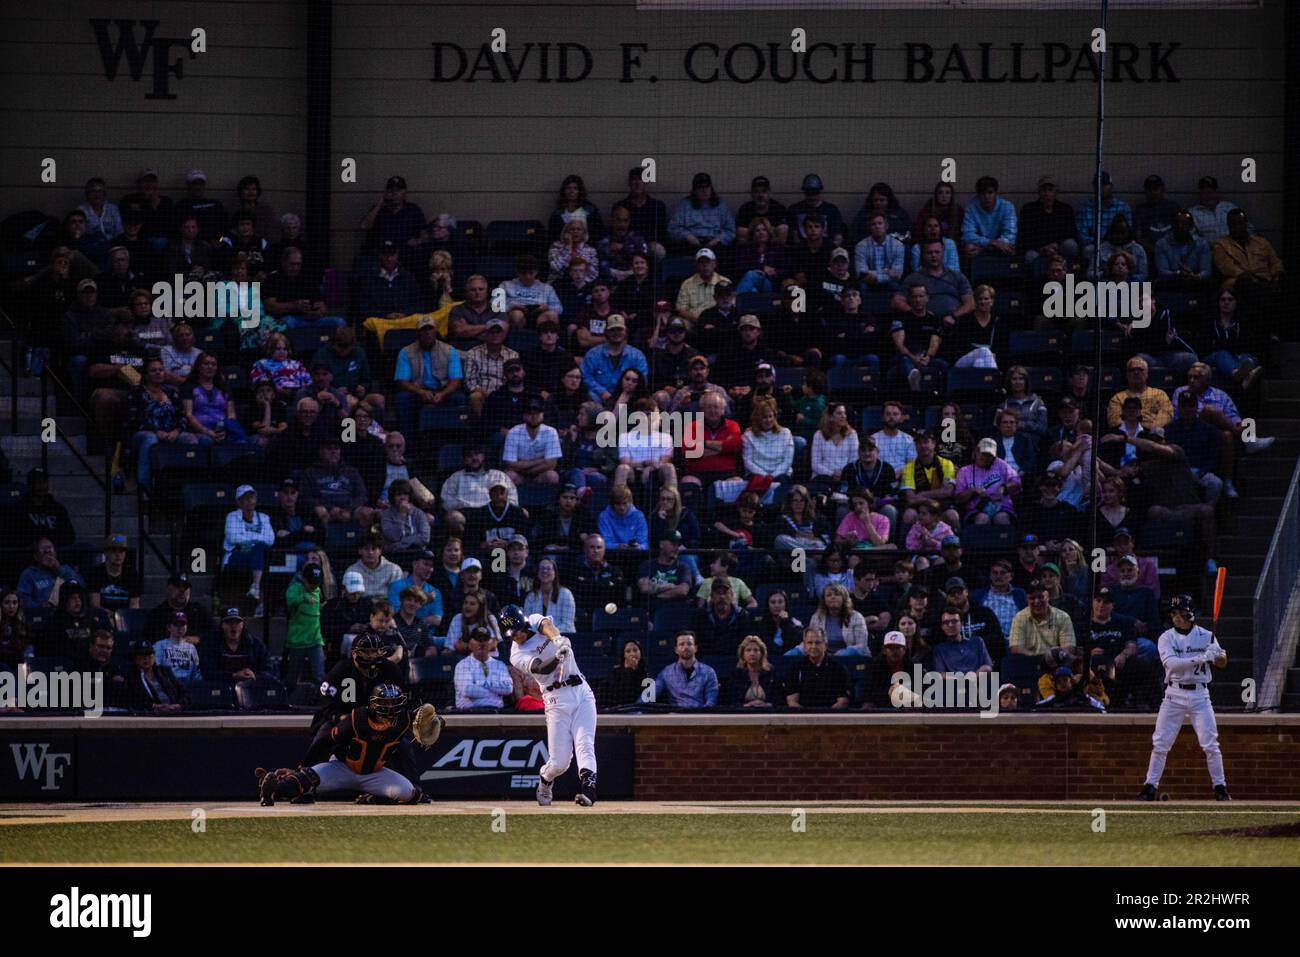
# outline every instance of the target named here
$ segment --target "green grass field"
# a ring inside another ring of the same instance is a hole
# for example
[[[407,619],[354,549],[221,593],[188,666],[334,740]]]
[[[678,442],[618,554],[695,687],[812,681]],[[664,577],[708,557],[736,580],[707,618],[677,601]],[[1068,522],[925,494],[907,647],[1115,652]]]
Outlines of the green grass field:
[[[189,820],[127,820],[106,822],[13,824],[0,827],[0,863],[306,863],[393,862],[679,864],[989,865],[1294,865],[1300,862],[1300,837],[1209,836],[1202,831],[1294,823],[1300,816],[1282,811],[1159,809],[1137,813],[1108,812],[1104,834],[1092,831],[1092,815],[1077,808],[999,808],[965,814],[874,808],[819,813],[815,805],[806,807],[806,832],[794,833],[788,807],[769,813],[512,813],[506,804],[505,833],[494,833],[489,808],[479,813],[440,814],[412,808],[409,813],[325,815],[268,813],[263,816],[208,817],[205,833],[192,833]]]

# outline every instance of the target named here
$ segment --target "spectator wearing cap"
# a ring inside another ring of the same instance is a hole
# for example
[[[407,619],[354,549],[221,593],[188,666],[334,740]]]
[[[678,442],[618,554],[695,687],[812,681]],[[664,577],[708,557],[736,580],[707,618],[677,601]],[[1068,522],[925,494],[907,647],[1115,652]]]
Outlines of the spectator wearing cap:
[[[188,707],[190,702],[188,692],[168,666],[156,663],[154,646],[146,640],[141,639],[131,643],[132,667],[126,678],[125,695],[125,704],[131,711],[146,711],[158,714],[179,712]]]
[[[202,682],[201,663],[198,648],[200,637],[189,629],[187,618],[183,612],[176,612],[168,622],[167,634],[153,644],[156,661],[169,668],[181,684],[191,686]]]
[[[1108,235],[1113,221],[1117,216],[1123,216],[1128,223],[1135,221],[1132,207],[1123,200],[1116,197],[1110,174],[1103,170],[1100,175],[1101,195],[1100,234],[1103,238]],[[1084,202],[1080,205],[1076,219],[1079,235],[1083,244],[1083,257],[1086,262],[1092,262],[1097,238],[1098,211],[1095,196],[1098,177],[1094,176],[1092,182],[1094,192],[1090,192]]]
[[[584,218],[573,217],[563,225],[561,233],[552,243],[549,249],[548,258],[550,269],[550,280],[553,282],[568,271],[571,263],[580,261],[588,280],[595,280],[599,274],[599,260],[597,250],[590,244],[587,223]]]
[[[616,484],[610,490],[608,506],[598,516],[597,525],[604,542],[611,548],[649,550],[648,524],[644,514],[634,505],[631,490],[624,484]]]
[[[653,602],[671,602],[684,603],[689,600],[696,580],[696,575],[690,564],[681,558],[682,536],[678,531],[664,527],[656,537],[656,552],[654,557],[642,563],[638,572],[638,588],[641,594]]]
[[[791,708],[821,710],[843,710],[848,707],[850,698],[850,684],[848,674],[840,663],[827,654],[827,638],[820,629],[810,625],[805,629],[800,647],[802,654],[796,656],[787,672],[784,684],[787,706]]]
[[[898,494],[898,484],[897,473],[893,466],[881,456],[878,440],[879,432],[874,435],[860,435],[858,459],[845,468],[844,479],[849,486],[862,488],[872,493],[876,509],[888,517],[893,527],[897,525],[898,516],[895,504]],[[885,409],[886,427],[891,416],[898,416],[901,423],[902,409],[897,406],[892,407],[887,404]],[[901,436],[911,443],[911,437],[899,431],[896,422],[893,428],[895,436]],[[906,456],[905,445],[895,440],[902,449],[901,454]],[[913,443],[911,457],[915,458],[915,447]]]
[[[386,554],[394,554],[427,547],[430,539],[431,527],[429,516],[414,504],[412,484],[406,479],[397,479],[388,488],[388,506],[380,512],[380,528],[384,543],[383,550]]]
[[[782,246],[787,242],[789,229],[788,222],[789,216],[787,207],[771,197],[771,183],[766,175],[757,175],[751,180],[750,199],[739,207],[736,214],[738,244],[753,245],[756,241],[753,232],[755,220],[762,218],[766,220],[772,241]]]
[[[990,585],[974,590],[971,596],[972,602],[993,612],[1004,635],[1010,635],[1015,616],[1028,606],[1027,596],[1024,590],[1013,585],[1013,570],[1011,562],[1003,558],[999,558],[990,565]]]
[[[498,469],[485,467],[486,455],[482,443],[471,441],[465,445],[462,451],[462,468],[448,476],[441,487],[441,500],[450,523],[464,527],[466,510],[481,508],[489,504],[491,487],[498,484],[507,490],[507,500],[513,505],[518,505],[518,492],[506,473]]]
[[[1052,672],[1051,693],[1045,695],[1035,704],[1035,710],[1054,710],[1096,712],[1105,712],[1106,708],[1100,700],[1087,692],[1082,681],[1082,674],[1077,681],[1073,670],[1068,666],[1062,665]]]
[[[1040,558],[1043,548],[1043,544],[1038,535],[1031,532],[1023,534],[1016,546],[1017,556],[1014,567],[1013,585],[1027,590],[1029,585],[1039,577],[1039,570],[1041,566]]]
[[[1218,473],[1231,475],[1232,457],[1230,452],[1225,456],[1225,433],[1209,423],[1209,416],[1202,418],[1198,413],[1198,397],[1184,386],[1175,392],[1176,418],[1166,430],[1166,438],[1185,452],[1188,465],[1207,504],[1213,506],[1224,492],[1227,484]]]
[[[693,330],[690,324],[679,316],[672,316],[671,306],[666,316],[657,303],[655,316],[660,319],[665,330],[673,317],[684,323],[694,343],[703,352],[715,352],[724,345],[734,341],[742,315],[737,307],[738,288],[726,280],[721,280],[713,286],[714,303],[701,312]]]
[[[964,553],[959,535],[953,534],[943,539],[940,544],[939,560],[930,562],[927,572],[926,584],[932,592],[946,591],[946,582],[953,577],[961,577],[972,590],[982,587],[987,584],[988,578],[983,572],[964,561]]]
[[[583,375],[592,401],[606,403],[618,389],[619,380],[628,369],[635,369],[644,379],[650,374],[644,353],[627,343],[627,326],[623,316],[614,313],[606,322],[605,331],[606,341],[604,345],[588,351],[582,362]]]
[[[325,436],[320,440],[317,463],[304,471],[300,481],[301,507],[314,518],[313,525],[323,529],[332,524],[346,524],[354,521],[363,528],[369,528],[375,518],[373,509],[366,505],[367,493],[363,479],[356,468],[342,463],[341,443],[337,437]]]
[[[105,542],[103,554],[104,561],[91,569],[85,576],[85,582],[91,606],[113,612],[129,608],[138,610],[143,587],[140,577],[126,562],[129,545],[127,536],[120,533],[112,533]]]
[[[175,203],[174,209],[178,221],[182,221],[188,216],[195,216],[199,226],[199,238],[209,242],[216,242],[223,236],[230,220],[223,204],[220,200],[208,197],[206,193],[207,185],[207,175],[200,169],[190,169],[185,176],[186,197]]]
[[[965,579],[954,575],[943,584],[938,605],[941,611],[954,611],[959,616],[961,633],[968,639],[979,639],[987,650],[993,664],[997,664],[1006,653],[1006,640],[1002,626],[997,617],[990,609],[972,601]]]
[[[632,259],[634,255],[643,256],[648,264],[649,248],[646,239],[633,231],[631,211],[626,203],[619,202],[612,207],[607,232],[596,244],[600,275],[613,282],[621,282],[633,276]]]
[[[952,506],[955,495],[956,471],[953,462],[937,454],[937,440],[933,433],[924,429],[914,436],[915,454],[903,467],[898,486],[907,507],[902,519],[904,530],[918,519],[917,510],[922,503],[929,502],[936,506],[936,516],[949,526],[959,526],[960,520],[957,512]],[[937,537],[940,542],[952,531],[948,531]]]
[[[737,602],[729,580],[724,577],[715,577],[709,585],[709,597],[707,603],[693,612],[691,620],[691,629],[694,633],[698,653],[705,655],[730,655],[735,653],[740,642],[752,624]]]
[[[1082,426],[1084,420],[1082,415],[1081,402],[1072,395],[1065,395],[1059,400],[1057,410],[1058,421],[1055,425],[1049,426],[1046,438],[1050,446],[1060,442],[1075,443],[1086,430]],[[1087,428],[1091,428],[1090,421]]]
[[[516,260],[515,277],[501,283],[497,290],[503,293],[509,322],[514,328],[521,328],[528,319],[539,319],[543,313],[550,312],[557,318],[564,315],[566,311],[554,287],[538,279],[540,265],[535,256],[524,254]]]
[[[955,502],[963,511],[965,524],[989,524],[1010,525],[1015,515],[1013,496],[1020,491],[1021,483],[1019,475],[1005,460],[997,456],[998,445],[992,438],[984,438],[977,445],[974,463],[961,467],[956,476]]]
[[[746,314],[740,317],[736,336],[722,343],[711,371],[713,380],[724,386],[733,402],[733,412],[738,421],[746,421],[752,414],[754,403],[759,396],[775,396],[775,371],[771,364],[774,353],[763,339],[762,323],[756,315]]]
[[[391,240],[385,240],[378,247],[379,260],[378,269],[363,275],[359,295],[361,315],[365,317],[391,322],[408,321],[413,323],[415,314],[420,313],[424,304],[424,297],[417,280],[412,273],[405,271],[400,261],[401,247]]]
[[[505,566],[503,570],[492,574],[488,581],[492,592],[503,602],[522,604],[532,587],[537,572],[529,562],[529,543],[527,537],[520,533],[516,533],[505,547]]]
[[[1076,635],[1085,635],[1088,611],[1083,602],[1063,590],[1061,570],[1055,562],[1045,562],[1040,567],[1040,577],[1043,585],[1047,588],[1050,606],[1064,611],[1069,615],[1074,626]]]
[[[142,382],[145,363],[148,356],[146,348],[135,339],[133,319],[128,315],[115,317],[109,330],[96,336],[86,344],[86,375],[93,390],[90,396],[91,411],[99,428],[99,434],[111,443],[120,436],[129,393]]]
[[[1157,174],[1151,174],[1143,182],[1144,200],[1135,207],[1132,223],[1138,241],[1150,252],[1154,251],[1160,242],[1173,231],[1177,216],[1181,210],[1180,204],[1166,197],[1166,188],[1163,179]]]
[[[1085,644],[1090,668],[1095,674],[1100,664],[1106,689],[1116,709],[1135,707],[1148,707],[1159,701],[1162,694],[1163,674],[1156,645],[1151,639],[1138,637],[1135,630],[1135,621],[1128,616],[1115,613],[1114,589],[1102,585],[1092,598],[1090,619]]]
[[[674,645],[676,657],[674,662],[662,669],[655,679],[655,700],[683,709],[711,708],[718,704],[720,687],[717,673],[713,668],[698,659],[695,632],[683,628],[676,634]]]
[[[884,635],[881,654],[868,661],[860,710],[885,710],[893,707],[891,693],[895,685],[894,675],[903,674],[911,681],[910,661],[906,638],[900,631],[892,630]]]
[[[411,559],[411,573],[392,582],[388,587],[386,598],[395,609],[401,605],[401,593],[408,588],[415,588],[424,598],[424,602],[417,614],[420,619],[436,629],[440,627],[444,616],[443,602],[441,593],[433,582],[433,575],[437,561],[433,551],[423,547]]]
[[[282,251],[276,269],[265,279],[265,310],[273,316],[280,317],[286,329],[305,328],[327,329],[344,327],[347,321],[342,317],[326,315],[326,305],[317,282],[304,272],[304,254],[299,247],[289,246]]]
[[[578,607],[586,611],[604,607],[608,602],[620,606],[625,602],[625,588],[621,573],[606,560],[606,546],[604,537],[597,533],[587,536],[583,546],[583,559],[575,568],[572,577],[574,595]]]
[[[668,240],[668,213],[664,203],[650,195],[642,166],[635,166],[628,171],[627,182],[629,194],[620,201],[629,209],[632,230],[647,241],[651,253],[656,260],[662,260],[666,254],[665,244]]]
[[[1079,255],[1078,236],[1074,211],[1071,206],[1057,199],[1058,183],[1053,175],[1042,175],[1037,180],[1037,199],[1026,204],[1020,209],[1016,241],[1016,250],[1030,264],[1042,256],[1044,265],[1052,256],[1060,255],[1073,262]]]
[[[361,575],[364,586],[364,594],[373,601],[386,597],[390,586],[404,576],[399,566],[382,555],[382,542],[378,538],[371,536],[362,539],[358,545],[358,560],[349,566],[344,574],[354,572]]]
[[[788,233],[788,225],[784,218],[779,219],[758,215],[751,219],[739,221],[748,225],[743,228],[747,235],[743,242],[738,242],[735,252],[735,271],[740,277],[736,286],[739,293],[758,292],[770,295],[789,270],[786,242]]]
[[[320,585],[323,577],[320,566],[308,565],[301,578],[295,578],[286,591],[287,630],[285,640],[285,685],[291,689],[303,680],[304,668],[309,668],[312,684],[320,685],[325,675],[324,641],[321,629],[321,614],[322,598]]]
[[[566,308],[566,314],[571,316],[567,329],[569,335],[575,342],[576,350],[581,353],[605,343],[605,329],[607,321],[615,312],[611,301],[612,287],[609,281],[603,278],[594,278],[589,285],[591,301],[571,310]]]
[[[717,273],[717,257],[712,248],[705,247],[700,249],[694,254],[695,272],[682,283],[678,291],[675,306],[675,313],[687,322],[688,326],[692,329],[696,328],[703,313],[715,305],[715,290],[717,285],[724,282],[731,284],[729,279]]]
[[[506,360],[503,366],[504,383],[488,395],[481,410],[481,425],[488,434],[494,433],[503,441],[510,430],[524,421],[525,410],[535,402],[544,406],[536,392],[526,384],[527,373],[522,358],[516,356]]]
[[[166,597],[161,603],[150,610],[145,620],[144,634],[165,634],[168,620],[178,611],[182,612],[186,615],[190,628],[195,634],[204,635],[210,633],[212,626],[212,618],[210,612],[200,603],[192,599],[191,583],[185,575],[174,575],[168,578],[166,586]]]
[[[869,234],[857,243],[854,249],[854,266],[856,274],[862,279],[868,291],[895,291],[904,275],[904,246],[898,239],[889,234],[888,218],[884,213],[874,212],[868,218]]]
[[[428,240],[425,215],[419,205],[407,201],[407,183],[403,176],[395,175],[388,178],[381,198],[363,216],[359,226],[365,232],[365,250],[370,253],[378,252],[385,243],[391,243],[400,251],[408,251],[413,262],[415,249]]]
[[[74,378],[73,386],[84,387],[84,370],[87,362],[85,358],[99,338],[111,332],[115,319],[110,311],[99,303],[97,282],[90,278],[83,278],[75,284],[75,297],[61,317],[61,338],[64,354],[70,356],[69,375]]]
[[[464,511],[465,527],[465,540],[469,548],[506,548],[515,535],[526,531],[530,526],[528,515],[521,507],[511,502],[510,493],[515,484],[505,476],[490,483],[488,502],[482,508],[472,508]]]
[[[730,208],[717,194],[709,174],[702,172],[693,176],[691,194],[679,202],[667,224],[667,234],[674,244],[685,251],[693,253],[702,248],[712,250],[733,245],[736,238],[736,223]]]
[[[522,361],[516,351],[504,346],[508,329],[506,322],[495,318],[488,320],[485,341],[463,353],[464,387],[469,394],[469,405],[475,416],[481,414],[489,397],[503,386],[506,380],[506,364],[513,360]]]
[[[1009,650],[1011,654],[1046,656],[1055,649],[1060,649],[1063,654],[1075,656],[1077,642],[1073,623],[1068,613],[1051,605],[1046,585],[1040,580],[1035,580],[1026,592],[1027,606],[1015,614],[1010,631]]]
[[[838,246],[844,244],[849,232],[839,208],[824,198],[824,182],[817,173],[809,173],[802,179],[801,188],[804,198],[791,205],[788,210],[789,240],[793,245],[809,238],[806,222],[810,216],[820,217],[824,237],[831,245]]]
[[[986,175],[980,177],[975,184],[975,194],[967,205],[962,226],[962,246],[964,255],[969,258],[990,253],[1015,256],[1018,228],[1015,207],[1007,200],[999,196],[999,184],[995,177]]]
[[[458,710],[477,709],[499,709],[505,706],[505,697],[513,694],[513,684],[508,665],[498,657],[492,657],[497,645],[497,637],[486,627],[476,624],[465,631],[470,654],[458,662],[454,671],[455,705]]]
[[[367,626],[372,609],[371,599],[365,595],[365,581],[362,575],[356,572],[344,572],[341,593],[322,604],[320,615],[321,630],[326,643],[327,658],[331,663],[338,659],[342,639],[346,635],[355,635]]]
[[[467,400],[461,390],[464,379],[460,352],[445,342],[439,340],[435,320],[429,316],[422,316],[418,322],[416,339],[398,353],[393,375],[394,380],[398,387],[397,404],[400,430],[407,434],[414,434],[417,414],[424,407],[463,406]]]
[[[1155,278],[1164,283],[1194,290],[1210,279],[1212,262],[1210,245],[1195,232],[1195,222],[1192,213],[1174,204],[1175,210],[1169,221],[1171,225],[1154,243]],[[1139,224],[1139,240],[1143,236]]]
[[[302,542],[310,541],[317,531],[314,518],[309,510],[302,506],[298,481],[292,478],[286,478],[281,481],[276,494],[276,502],[269,513],[277,544],[284,546],[295,546]]]
[[[1207,175],[1200,178],[1198,182],[1198,202],[1190,208],[1198,236],[1212,248],[1228,232],[1227,215],[1237,207],[1235,203],[1222,199],[1219,193],[1219,185],[1215,177]]]
[[[175,205],[172,199],[161,193],[157,171],[148,168],[141,171],[135,181],[136,191],[122,196],[118,204],[125,223],[129,211],[134,210],[141,220],[143,235],[149,239],[164,240],[173,234],[176,222]]]
[[[1066,539],[1082,537],[1083,516],[1076,508],[1061,497],[1062,483],[1058,475],[1049,471],[1039,479],[1037,487],[1038,500],[1025,503],[1020,511],[1022,527],[1033,528],[1048,551],[1057,551]]]
[[[652,350],[650,354],[650,381],[661,384],[661,388],[654,395],[661,409],[669,409],[676,393],[690,382],[691,390],[698,393],[684,401],[696,403],[708,387],[709,364],[707,358],[686,342],[687,325],[681,317],[665,318],[664,327],[652,337]],[[722,392],[725,398],[725,390],[715,387]]]
[[[939,639],[932,647],[931,670],[942,673],[963,674],[978,672],[989,672],[993,670],[993,661],[981,638],[967,633],[963,626],[962,615],[955,607],[947,606],[942,609],[939,618]]]
[[[261,600],[260,587],[269,550],[277,541],[270,517],[257,509],[257,493],[251,485],[239,485],[236,491],[237,508],[227,514],[224,528],[222,570],[240,569],[252,575],[247,595],[256,600]]]
[[[896,356],[896,376],[907,383],[911,391],[921,391],[923,371],[928,369],[942,375],[948,368],[947,361],[938,357],[945,329],[944,322],[929,309],[929,293],[924,282],[917,280],[909,280],[907,291],[908,313],[904,316],[896,316],[890,324],[890,337]]]
[[[240,681],[253,679],[268,674],[268,656],[265,644],[247,631],[244,619],[237,608],[227,608],[222,616],[216,641],[200,643],[200,654],[203,673],[207,681],[221,681],[232,685]]]

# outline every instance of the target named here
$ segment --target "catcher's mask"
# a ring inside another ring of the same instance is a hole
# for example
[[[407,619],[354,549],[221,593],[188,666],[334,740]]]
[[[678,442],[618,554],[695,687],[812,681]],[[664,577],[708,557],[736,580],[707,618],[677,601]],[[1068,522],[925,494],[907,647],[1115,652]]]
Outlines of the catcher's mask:
[[[405,710],[408,702],[408,696],[399,686],[391,684],[383,684],[375,687],[371,694],[369,708],[372,715],[377,718],[392,722],[396,721]]]
[[[373,677],[377,673],[379,661],[388,658],[391,650],[382,637],[372,631],[367,630],[356,637],[353,642],[351,649],[351,657],[356,667]]]

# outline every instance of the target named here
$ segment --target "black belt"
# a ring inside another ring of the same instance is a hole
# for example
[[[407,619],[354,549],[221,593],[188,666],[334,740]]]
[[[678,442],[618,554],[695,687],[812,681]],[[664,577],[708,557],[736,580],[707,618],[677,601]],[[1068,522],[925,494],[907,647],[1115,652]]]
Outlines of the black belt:
[[[557,682],[545,688],[543,691],[550,692],[563,687],[570,687],[583,684],[584,680],[583,676],[573,676],[561,682]]]
[[[1170,682],[1166,687],[1177,687],[1183,690],[1196,690],[1204,686],[1203,685],[1192,683],[1190,684]]]

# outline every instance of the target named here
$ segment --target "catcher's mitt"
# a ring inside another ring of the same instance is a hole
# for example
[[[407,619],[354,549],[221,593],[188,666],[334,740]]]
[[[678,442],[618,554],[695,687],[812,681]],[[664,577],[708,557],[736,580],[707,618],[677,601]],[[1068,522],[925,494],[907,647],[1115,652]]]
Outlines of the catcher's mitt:
[[[420,706],[414,713],[412,717],[412,733],[418,743],[426,749],[430,748],[437,740],[445,726],[445,719],[437,713],[435,707],[427,703]]]

